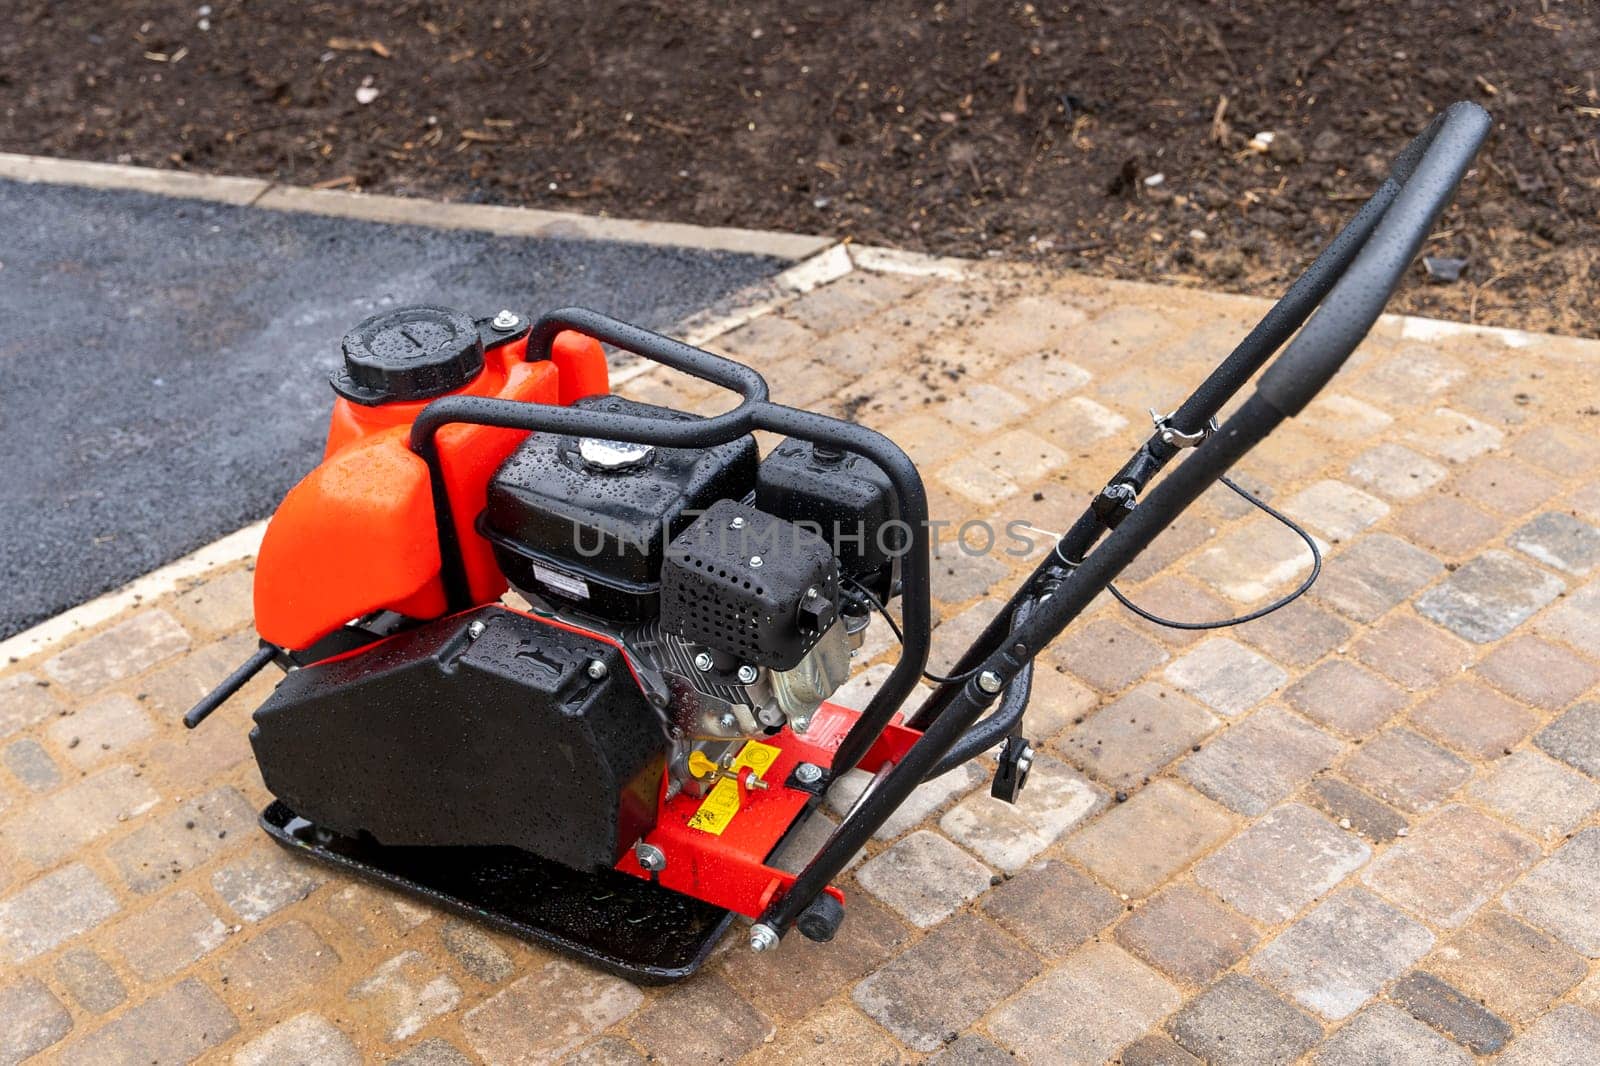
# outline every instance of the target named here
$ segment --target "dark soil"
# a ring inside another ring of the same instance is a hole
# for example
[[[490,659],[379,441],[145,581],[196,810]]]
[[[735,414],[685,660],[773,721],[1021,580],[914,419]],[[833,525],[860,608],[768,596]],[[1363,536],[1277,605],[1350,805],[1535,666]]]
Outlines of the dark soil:
[[[269,177],[296,182],[639,217],[839,234],[861,241],[963,255],[1037,256],[1104,274],[1274,294],[1373,187],[1388,158],[1439,109],[1460,97],[1478,100],[1496,115],[1494,137],[1426,253],[1468,259],[1460,281],[1410,285],[1395,306],[1424,314],[1595,336],[1600,330],[1600,11],[1587,0],[1506,3],[1438,0],[1052,4],[835,0],[512,3],[505,0],[308,3],[303,0],[214,0],[209,10],[167,0],[12,0],[0,56],[3,149]],[[1269,152],[1249,147],[1261,131],[1276,134]]]

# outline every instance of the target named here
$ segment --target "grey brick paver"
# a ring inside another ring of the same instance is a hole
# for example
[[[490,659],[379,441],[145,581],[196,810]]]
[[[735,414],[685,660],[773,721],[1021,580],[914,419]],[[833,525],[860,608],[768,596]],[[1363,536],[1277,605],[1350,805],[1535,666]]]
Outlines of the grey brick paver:
[[[1466,1066],[1473,1061],[1471,1056],[1423,1023],[1390,1004],[1378,1004],[1368,1009],[1341,1028],[1312,1058],[1316,1066],[1409,1066],[1419,1063]]]
[[[102,957],[89,948],[79,947],[65,951],[55,960],[54,973],[57,980],[79,1007],[90,1014],[104,1014],[127,1000],[127,990],[120,977]]]
[[[1067,850],[1111,886],[1133,897],[1148,895],[1166,879],[1226,838],[1232,830],[1231,820],[1222,808],[1170,780],[1157,780],[1068,840]]]
[[[1600,529],[1562,512],[1552,512],[1540,515],[1516,531],[1507,541],[1510,545],[1548,566],[1579,576],[1587,575],[1600,561]]]
[[[1343,748],[1342,742],[1281,708],[1268,705],[1214,737],[1180,763],[1179,772],[1200,791],[1241,814],[1259,815],[1294,791],[1321,770],[1331,766]]]
[[[1053,860],[1031,866],[987,893],[980,902],[984,912],[1046,958],[1057,957],[1070,952],[1122,914],[1123,908],[1117,897],[1068,864]]]
[[[1190,885],[1180,884],[1145,902],[1115,929],[1118,942],[1155,968],[1179,980],[1204,985],[1247,953],[1259,939],[1252,925],[1237,912]]]
[[[1600,700],[1578,704],[1536,735],[1535,742],[1542,750],[1593,777],[1600,780]]]
[[[991,874],[988,868],[945,838],[925,829],[911,834],[863,864],[855,873],[862,887],[919,927],[926,928],[936,924],[989,888]]]
[[[7,1066],[21,1062],[59,1041],[69,1033],[73,1025],[71,1016],[43,983],[32,977],[11,981],[0,988],[0,1064]]]
[[[234,1066],[358,1066],[364,1060],[357,1046],[327,1018],[308,1012],[293,1017],[276,1025],[243,1046],[234,1056]]]
[[[1407,699],[1397,687],[1361,666],[1343,659],[1330,659],[1320,664],[1284,693],[1285,702],[1319,723],[1353,736],[1369,732],[1385,723],[1405,705]]]
[[[1491,1054],[1503,1048],[1511,1033],[1510,1026],[1481,1005],[1440,979],[1424,971],[1413,971],[1399,980],[1391,991],[1390,997],[1412,1014],[1478,1055]]]
[[[1123,789],[1136,786],[1208,736],[1220,723],[1216,717],[1185,696],[1154,683],[1145,683],[1125,694],[1068,731],[1058,744],[1071,762],[1113,788]]]
[[[1026,786],[1015,806],[993,798],[985,789],[972,793],[940,818],[939,827],[953,839],[975,852],[981,859],[1007,872],[1017,872],[1067,831],[1094,813],[1106,801],[1103,793],[1075,771],[1048,756],[1037,755]]]
[[[407,950],[383,962],[370,974],[350,989],[349,999],[358,1009],[372,1017],[377,1027],[391,1043],[403,1041],[418,1032],[433,1017],[452,1011],[462,1000],[461,988],[440,966],[438,962],[415,950]]]
[[[714,976],[707,976],[695,981],[678,985],[643,1009],[628,1025],[635,1041],[653,1049],[654,1060],[670,1066],[694,1066],[718,1059],[731,1061],[762,1045],[774,1032],[774,1024],[743,998],[736,989]]]
[[[1321,1026],[1311,1017],[1258,982],[1243,974],[1229,974],[1189,1003],[1167,1023],[1169,1029],[1183,1046],[1214,1066],[1252,1066],[1290,1062],[1315,1045],[1322,1036]]]
[[[188,634],[169,613],[157,609],[143,611],[75,645],[45,661],[42,668],[49,678],[75,694],[88,694],[130,677],[165,659],[188,649],[190,642]]]
[[[1274,663],[1227,638],[1214,638],[1204,642],[1169,665],[1163,673],[1167,680],[1219,713],[1232,717],[1248,709],[1277,690],[1287,679],[1287,673]]]
[[[87,1036],[65,1047],[59,1061],[67,1066],[103,1066],[108,1062],[182,1064],[197,1060],[209,1050],[229,1039],[239,1028],[238,1020],[211,988],[192,977],[135,1006]]]
[[[144,910],[123,920],[108,935],[107,939],[135,975],[146,982],[155,982],[178,971],[223,944],[228,930],[205,903],[192,892],[184,890],[159,898]]]
[[[1418,599],[1416,608],[1424,615],[1468,640],[1481,644],[1500,639],[1557,596],[1565,587],[1560,579],[1502,551],[1490,550],[1483,553],[1458,569]]]
[[[341,963],[340,954],[310,926],[298,920],[290,920],[273,926],[221,957],[217,970],[233,992],[249,1007],[266,1012],[275,1011],[321,986]]]
[[[1508,909],[1548,931],[1579,952],[1591,958],[1600,958],[1600,907],[1596,907],[1595,888],[1600,882],[1600,828],[1591,828],[1578,833],[1530,872],[1506,893],[1503,901]]]
[[[40,878],[0,902],[0,955],[15,963],[24,962],[97,925],[119,909],[119,904],[111,892],[93,871],[81,864],[71,864]]]
[[[1390,900],[1444,927],[1458,927],[1539,856],[1539,848],[1532,840],[1465,806],[1450,806],[1412,829],[1408,837],[1387,850],[1363,873],[1363,882]]]
[[[463,1014],[460,1024],[470,1046],[490,1066],[516,1066],[554,1059],[635,1011],[644,997],[635,987],[619,979],[594,972],[567,961],[554,961],[522,978]]]
[[[1493,769],[1473,782],[1468,791],[1471,797],[1533,835],[1552,841],[1572,831],[1600,808],[1600,784],[1535,751],[1517,751],[1494,765]]]
[[[1322,815],[1303,805],[1291,803],[1273,810],[1195,867],[1195,879],[1234,907],[1268,926],[1288,919],[1361,867],[1371,855],[1371,850],[1356,834],[1343,830]]]
[[[1470,764],[1408,730],[1391,728],[1361,746],[1344,764],[1342,774],[1381,799],[1414,813],[1431,810],[1471,776]]]
[[[1590,1066],[1600,1060],[1600,1016],[1571,1005],[1561,1005],[1543,1017],[1513,1043],[1498,1061],[1498,1066]]]
[[[1559,710],[1600,681],[1600,668],[1561,646],[1534,636],[1519,636],[1502,643],[1487,654],[1475,669],[1476,673],[1493,685],[1524,704],[1548,710]]]

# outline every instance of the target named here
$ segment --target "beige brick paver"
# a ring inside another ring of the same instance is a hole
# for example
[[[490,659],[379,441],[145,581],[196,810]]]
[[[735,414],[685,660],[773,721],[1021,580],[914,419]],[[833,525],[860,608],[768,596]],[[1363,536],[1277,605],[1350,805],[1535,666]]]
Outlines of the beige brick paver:
[[[1593,409],[1600,343],[1559,338],[1429,334],[1386,319],[1328,393],[1242,465],[1241,479],[1303,518],[1325,547],[1325,576],[1311,595],[1276,616],[1215,634],[1160,630],[1103,598],[1040,662],[1028,730],[1041,756],[1019,808],[989,798],[985,763],[924,787],[842,878],[851,916],[831,946],[790,938],[776,954],[751,955],[737,930],[695,981],[671,990],[642,988],[279,853],[254,826],[266,794],[248,753],[248,714],[273,683],[263,676],[197,733],[181,729],[180,713],[252,649],[249,566],[225,568],[25,660],[0,665],[0,1062],[393,1062],[414,1066],[532,1063],[1044,1063],[1417,1062],[1595,1063],[1600,1048],[1600,438]],[[959,281],[854,273],[710,342],[767,372],[776,398],[842,412],[890,433],[920,461],[937,520],[1014,519],[1060,531],[1139,439],[1147,405],[1167,409],[1262,311],[1259,301],[983,265]],[[1141,605],[1190,621],[1237,612],[1291,588],[1306,573],[1305,545],[1220,490],[1173,525],[1120,583]],[[936,667],[947,665],[1039,555],[967,557],[950,541],[936,563]],[[628,395],[705,410],[722,401],[707,387],[651,373],[625,387]],[[872,627],[850,698],[869,698],[895,655],[886,627]],[[834,789],[835,819],[860,788],[859,778]]]

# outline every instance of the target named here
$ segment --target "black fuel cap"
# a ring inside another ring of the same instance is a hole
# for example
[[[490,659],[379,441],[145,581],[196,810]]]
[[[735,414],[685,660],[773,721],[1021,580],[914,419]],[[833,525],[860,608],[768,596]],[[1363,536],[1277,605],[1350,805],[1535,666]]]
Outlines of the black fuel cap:
[[[436,306],[414,306],[382,312],[365,319],[345,335],[342,342],[344,365],[330,377],[335,392],[363,406],[426,399],[456,390],[473,380],[484,367],[484,347],[474,320],[462,311]]]

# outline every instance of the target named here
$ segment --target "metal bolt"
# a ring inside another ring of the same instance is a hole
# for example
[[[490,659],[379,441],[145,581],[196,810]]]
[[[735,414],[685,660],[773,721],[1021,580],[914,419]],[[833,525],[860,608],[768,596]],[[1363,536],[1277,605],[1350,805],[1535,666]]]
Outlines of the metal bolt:
[[[466,634],[469,640],[476,640],[486,631],[486,624],[481,620],[475,620],[467,626]]]
[[[607,665],[601,660],[597,659],[593,659],[588,662],[586,669],[586,673],[589,678],[597,681],[606,677],[608,672]]]
[[[807,762],[802,762],[795,767],[794,774],[797,781],[803,784],[810,785],[818,783],[824,774],[820,766]]]
[[[753,665],[747,664],[740,666],[737,671],[737,678],[740,683],[746,685],[753,684],[757,679],[759,675],[759,669]]]
[[[809,729],[810,721],[809,716],[802,715],[789,718],[790,729],[797,734],[804,734]]]
[[[761,556],[757,555],[751,557],[749,561],[749,566],[754,569],[757,569],[763,566],[763,560]]]
[[[634,848],[636,858],[642,868],[649,872],[657,872],[665,868],[667,864],[666,857],[661,849],[651,844],[640,842]]]
[[[738,722],[736,717],[731,712],[722,714],[717,720],[717,723],[720,728],[730,731],[736,729]]]
[[[730,521],[729,528],[736,530],[743,529],[746,525],[746,519],[742,516],[734,516]]]
[[[491,322],[492,328],[500,332],[509,332],[515,329],[520,323],[520,317],[509,309],[501,309],[494,317]]]
[[[696,655],[693,661],[696,669],[702,672],[707,672],[711,670],[714,664],[712,656],[706,652],[701,652]]]
[[[999,693],[1003,687],[1003,683],[1000,677],[993,671],[985,670],[979,676],[977,680],[979,688],[984,692],[991,695]]]
[[[750,946],[752,951],[759,953],[774,950],[778,947],[780,939],[775,930],[765,923],[758,923],[752,926],[750,934]]]
[[[1017,763],[1017,770],[1021,773],[1027,773],[1031,768],[1035,754],[1034,750],[1029,746],[1024,748],[1023,752],[1019,755]]]

